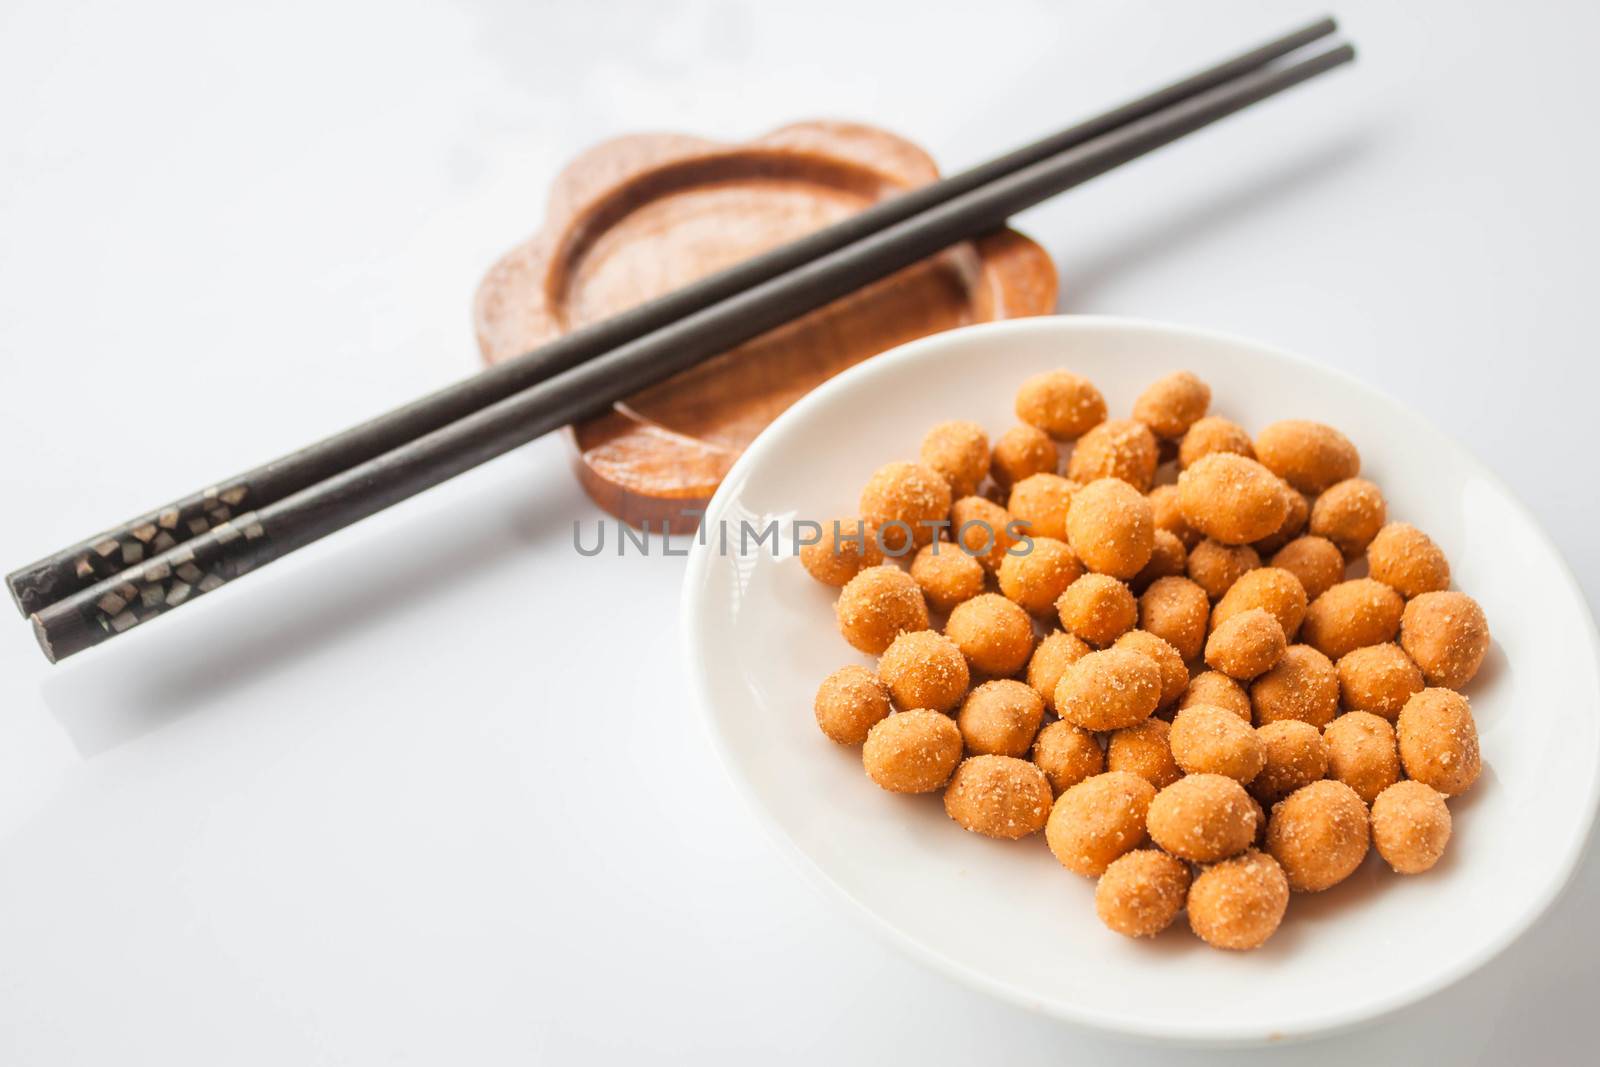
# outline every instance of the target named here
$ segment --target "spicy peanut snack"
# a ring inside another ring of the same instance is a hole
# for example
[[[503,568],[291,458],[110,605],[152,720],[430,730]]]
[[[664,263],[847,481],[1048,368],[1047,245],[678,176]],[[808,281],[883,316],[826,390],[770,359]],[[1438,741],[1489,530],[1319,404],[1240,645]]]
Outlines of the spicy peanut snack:
[[[1122,418],[1091,381],[1065,368],[1030,377],[1015,394],[1016,424],[997,434],[953,411],[907,447],[914,459],[885,457],[855,499],[856,517],[821,523],[822,536],[799,549],[800,565],[833,598],[836,627],[860,657],[822,680],[811,710],[832,751],[857,747],[866,778],[908,805],[937,794],[946,817],[999,848],[1046,847],[1063,868],[1092,880],[1093,910],[1111,933],[1138,940],[1190,931],[1212,947],[1238,952],[1260,946],[1289,920],[1295,895],[1322,892],[1348,879],[1373,850],[1387,876],[1427,877],[1454,838],[1449,801],[1474,785],[1485,758],[1465,690],[1482,665],[1493,638],[1482,606],[1452,585],[1447,555],[1363,469],[1358,446],[1335,427],[1295,416],[1250,431],[1211,408],[1228,400],[1191,372],[1177,370],[1151,383]]]

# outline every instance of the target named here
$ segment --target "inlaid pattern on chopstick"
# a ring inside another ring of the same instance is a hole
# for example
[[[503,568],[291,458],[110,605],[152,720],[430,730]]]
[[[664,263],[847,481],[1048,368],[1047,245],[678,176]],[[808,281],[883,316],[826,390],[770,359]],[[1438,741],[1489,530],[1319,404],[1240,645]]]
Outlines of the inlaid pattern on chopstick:
[[[105,577],[121,579],[116,585],[98,596],[88,608],[86,622],[106,635],[121,633],[219,587],[254,568],[254,557],[249,553],[232,554],[228,550],[237,540],[257,541],[265,537],[264,527],[254,512],[234,516],[230,505],[222,502],[224,493],[215,492],[211,498],[216,505],[186,519],[178,511],[165,512],[146,541],[135,537],[135,547],[151,546],[160,553],[142,565],[117,570]],[[180,545],[169,534],[179,523],[185,524],[195,538],[207,533],[213,536]],[[116,545],[107,545],[115,555]]]
[[[71,563],[72,586],[68,589],[59,571],[43,570],[33,576],[27,595],[48,600],[118,575],[195,537],[232,520],[249,498],[249,488],[243,485],[233,485],[226,487],[214,486],[127,524],[114,533],[96,540],[77,552]],[[135,623],[124,620],[123,630]]]

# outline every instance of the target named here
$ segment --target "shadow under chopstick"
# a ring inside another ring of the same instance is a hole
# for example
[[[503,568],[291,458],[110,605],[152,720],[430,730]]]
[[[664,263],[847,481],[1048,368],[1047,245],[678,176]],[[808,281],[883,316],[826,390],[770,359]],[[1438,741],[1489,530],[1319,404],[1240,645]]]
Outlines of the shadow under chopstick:
[[[345,533],[328,551],[300,565],[245,579],[238,588],[197,604],[191,612],[155,622],[151,628],[60,668],[42,686],[42,697],[81,755],[88,759],[206,709],[214,709],[232,694],[313,655],[337,655],[343,641],[379,619],[426,604],[521,553],[565,545],[573,518],[597,513],[566,467],[548,453],[533,462],[524,454],[504,464],[510,476],[490,477],[464,493],[456,489],[449,506],[411,515],[386,527]]]

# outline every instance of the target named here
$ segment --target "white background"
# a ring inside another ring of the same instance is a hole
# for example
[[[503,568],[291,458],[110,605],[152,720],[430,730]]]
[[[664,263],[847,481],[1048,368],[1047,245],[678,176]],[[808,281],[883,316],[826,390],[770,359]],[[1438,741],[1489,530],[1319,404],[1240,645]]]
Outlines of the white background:
[[[714,1062],[1236,1062],[1113,1041],[994,1003],[916,967],[790,869],[732,793],[687,702],[675,615],[682,560],[575,557],[570,526],[599,516],[571,480],[561,439],[526,448],[82,659],[48,669],[20,620],[0,636],[0,1064],[620,1063],[667,1050]],[[545,186],[566,157],[615,132],[663,128],[737,139],[803,116],[866,119],[920,140],[949,168],[971,163],[1321,13],[1304,3],[750,3],[76,4],[6,1],[0,12],[0,562],[7,567],[473,370],[469,299],[482,269],[539,223]],[[1132,314],[1230,330],[1311,354],[1385,388],[1457,436],[1507,479],[1553,533],[1592,601],[1600,588],[1594,480],[1596,156],[1595,8],[1555,3],[1344,3],[1336,10],[1364,52],[1359,65],[1075,191],[1019,220],[1058,259],[1065,310]],[[1367,1030],[1275,1052],[1283,1062],[1570,1061],[1587,1054],[1600,975],[1600,861],[1591,854],[1564,900],[1514,949],[1451,991]]]

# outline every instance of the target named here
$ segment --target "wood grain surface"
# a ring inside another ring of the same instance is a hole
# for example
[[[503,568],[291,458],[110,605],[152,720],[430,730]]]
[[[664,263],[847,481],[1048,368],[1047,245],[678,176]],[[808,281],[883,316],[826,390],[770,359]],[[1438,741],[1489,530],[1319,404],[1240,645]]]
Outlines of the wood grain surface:
[[[474,321],[484,360],[493,363],[856,212],[887,195],[937,178],[937,168],[922,149],[888,132],[858,124],[818,121],[787,126],[753,141],[730,145],[678,134],[637,134],[603,142],[565,167],[551,190],[544,227],[492,266],[477,292]],[[744,447],[785,408],[824,380],[865,358],[914,338],[973,322],[1050,313],[1056,305],[1056,271],[1044,249],[1012,230],[1003,230],[974,242],[964,243],[635,395],[605,414],[572,427],[578,478],[599,506],[629,524],[686,531]]]

